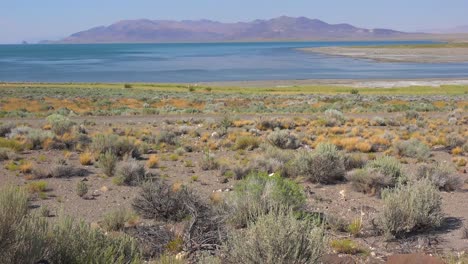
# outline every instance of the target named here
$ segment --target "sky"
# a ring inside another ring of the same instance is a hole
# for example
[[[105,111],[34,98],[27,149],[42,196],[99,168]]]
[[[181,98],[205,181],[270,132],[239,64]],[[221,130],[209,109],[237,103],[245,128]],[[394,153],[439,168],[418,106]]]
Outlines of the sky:
[[[40,40],[56,40],[67,36],[73,33],[97,26],[108,25],[123,19],[138,19],[142,18],[179,20],[194,19],[207,19],[225,22],[249,21],[256,19],[267,19],[283,15],[292,16],[301,16],[320,19],[329,23],[349,23],[358,27],[373,28],[387,28],[406,31],[416,31],[424,29],[430,29],[449,28],[461,25],[468,25],[468,0],[164,0],[13,0],[0,0],[0,43],[18,43],[24,40],[30,42],[36,42]]]

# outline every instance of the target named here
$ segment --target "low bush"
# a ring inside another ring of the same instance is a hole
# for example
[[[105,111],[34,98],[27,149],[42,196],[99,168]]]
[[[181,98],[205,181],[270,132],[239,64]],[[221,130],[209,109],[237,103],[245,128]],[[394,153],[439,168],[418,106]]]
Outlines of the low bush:
[[[350,239],[339,239],[335,240],[332,240],[330,243],[331,248],[337,253],[340,254],[349,254],[354,255],[359,253],[362,251],[358,244]]]
[[[14,158],[14,154],[11,149],[5,148],[0,148],[0,161],[2,161],[12,159],[13,156]]]
[[[55,163],[50,169],[38,169],[33,172],[39,176],[42,174],[42,176],[50,176],[56,178],[68,178],[78,176],[83,176],[88,172],[84,169],[77,168],[72,165],[70,165],[64,160],[59,159]]]
[[[271,173],[277,173],[286,174],[283,173],[285,165],[292,159],[294,158],[294,152],[291,150],[284,150],[273,146],[268,144],[262,144],[261,147],[263,155],[256,158],[252,162],[250,167],[245,166],[238,169],[241,171],[247,172],[251,171],[255,171]]]
[[[446,136],[446,142],[447,146],[451,148],[462,147],[467,141],[467,139],[461,135],[456,133],[451,133]]]
[[[393,178],[386,176],[380,172],[374,169],[364,168],[366,169],[359,169],[351,172],[346,176],[347,180],[351,182],[351,186],[355,191],[373,195],[380,195],[381,190],[387,187],[395,185]]]
[[[345,172],[345,168],[344,159],[342,153],[337,149],[335,145],[327,143],[321,143],[316,148],[315,152],[301,151],[297,153],[295,158],[288,164],[286,174],[289,176],[303,176],[315,183],[330,184],[344,180]]]
[[[80,154],[79,158],[80,164],[85,166],[92,165],[93,163],[93,157],[92,153],[88,152],[83,152],[85,153]]]
[[[429,179],[439,190],[450,191],[454,191],[459,189],[463,186],[463,182],[461,178],[457,174],[456,170],[452,167],[447,164],[439,163],[434,164],[436,165],[432,165],[424,164],[419,166],[415,174],[417,180],[425,178]]]
[[[86,183],[82,181],[78,181],[76,187],[76,192],[79,197],[84,197],[88,192],[88,187]]]
[[[305,201],[305,196],[300,186],[289,179],[285,179],[279,176],[275,175],[271,177],[265,174],[252,174],[243,180],[239,181],[236,185],[233,192],[227,197],[226,201],[230,214],[230,221],[236,226],[244,227],[249,222],[255,220],[258,215],[266,213],[273,207],[281,206],[286,208],[297,209],[301,208]]]
[[[0,138],[0,148],[5,148],[10,149],[17,152],[21,151],[24,149],[24,145],[19,142],[15,140],[11,139]]]
[[[30,182],[26,187],[29,193],[33,194],[34,193],[40,193],[46,191],[48,185],[46,181],[38,181],[34,182]]]
[[[115,145],[117,141],[118,142],[119,138],[117,135],[111,134],[107,135],[103,134],[96,134],[92,139],[92,144],[91,142],[90,148],[94,153],[99,155],[100,154],[106,153],[108,151],[113,151],[114,153],[118,151]]]
[[[11,139],[17,139],[23,142],[23,144],[28,146],[28,148],[33,149],[38,149],[42,148],[42,146],[47,140],[51,140],[55,138],[55,136],[52,132],[39,129],[36,129],[24,126],[20,126],[15,128],[11,130],[11,133],[7,136]]]
[[[327,109],[324,113],[326,118],[325,120],[325,124],[328,126],[337,126],[343,124],[346,120],[346,118],[342,112],[338,110],[334,109]]]
[[[142,189],[139,195],[134,200],[132,204],[134,210],[144,218],[149,219],[168,221],[180,221],[189,215],[189,211],[187,207],[187,203],[193,200],[197,200],[196,196],[191,191],[185,187],[182,187],[178,190],[160,180],[156,180],[152,182],[147,182],[142,185]]]
[[[441,206],[441,197],[439,192],[435,186],[427,179],[423,179],[407,185],[400,185],[393,189],[384,190],[382,193],[383,205],[383,209],[379,217],[379,223],[382,230],[387,238],[399,237],[411,232],[417,232],[435,228],[440,226],[443,218]]]
[[[22,162],[19,166],[19,170],[20,172],[25,174],[28,173],[32,172],[33,166],[33,164],[32,163],[28,161],[26,161]]]
[[[420,116],[418,112],[414,110],[409,110],[405,112],[405,117],[408,119],[416,119],[420,117],[418,116]]]
[[[74,124],[69,118],[59,114],[54,114],[47,117],[47,121],[51,126],[52,131],[58,135],[62,135],[70,131]]]
[[[427,145],[416,139],[409,139],[411,140],[397,142],[394,144],[394,148],[397,154],[402,156],[419,159],[417,160],[422,161],[423,161],[428,159],[430,155],[430,149]]]
[[[352,154],[346,154],[344,157],[344,165],[346,170],[350,170],[359,168],[363,168],[367,163],[367,159],[364,155],[360,154],[354,154],[356,153]]]
[[[141,154],[139,149],[134,142],[126,138],[120,137],[116,135],[112,134],[108,135],[102,134],[97,134],[93,139],[90,147],[91,151],[98,155],[103,154],[110,151],[120,158],[127,155],[133,158],[139,158]]]
[[[1,124],[0,127],[0,137],[4,137],[10,133],[11,131],[15,126],[15,124],[11,123],[4,123],[6,124]]]
[[[143,256],[147,259],[155,259],[163,254],[166,250],[166,245],[171,241],[172,241],[175,235],[172,231],[165,227],[157,225],[137,225],[129,228],[124,228],[124,232],[137,240],[142,252]],[[168,264],[176,264],[171,262]]]
[[[282,149],[296,149],[300,147],[300,142],[295,135],[294,135],[287,130],[277,130],[270,133],[267,138],[268,142],[269,142],[273,145]]]
[[[200,165],[201,169],[206,171],[207,170],[214,170],[219,168],[219,164],[217,160],[215,158],[214,154],[210,153],[209,151],[205,151],[205,152]]]
[[[384,181],[387,182],[388,180],[389,186],[393,186],[400,181],[402,183],[406,181],[406,177],[403,173],[402,166],[400,162],[396,158],[388,156],[381,156],[370,162],[366,165],[366,168],[371,169],[378,173],[382,174],[384,177],[388,177],[389,179]]]
[[[147,165],[148,168],[157,168],[159,163],[159,159],[158,156],[154,155],[150,155],[146,165]]]
[[[13,187],[5,187],[0,192],[0,249],[0,257],[4,263],[37,263],[41,261],[47,263],[69,263],[73,264],[84,263],[141,263],[141,255],[136,243],[133,239],[125,235],[109,236],[83,222],[77,222],[69,218],[61,218],[56,222],[50,223],[38,215],[28,215],[28,195],[23,191]]]
[[[145,168],[143,164],[137,163],[139,162],[133,159],[132,159],[127,161],[121,162],[117,170],[116,176],[120,178],[122,183],[128,185],[133,185],[141,183],[146,180],[148,175]]]
[[[123,263],[142,263],[141,253],[137,244],[133,238],[125,235],[116,235],[110,236],[97,229],[91,227],[87,224],[83,222],[79,222],[75,221],[70,218],[64,218],[52,227],[53,241],[51,245],[52,253],[49,259],[51,263]]]
[[[239,149],[246,150],[244,149],[251,150],[258,148],[260,143],[258,138],[257,138],[253,136],[243,136],[237,138],[235,143],[233,147],[236,150],[241,150]]]
[[[248,264],[263,263],[267,264],[280,263],[318,263],[320,258],[324,252],[324,248],[325,240],[323,230],[309,221],[305,221],[297,220],[294,214],[290,210],[278,209],[265,214],[260,215],[255,222],[249,222],[246,229],[232,232],[228,237],[226,253],[226,259],[228,263],[243,263]]]
[[[118,209],[116,210],[106,214],[105,215],[103,219],[100,223],[100,225],[104,230],[109,231],[119,231],[123,230],[127,222],[135,218],[134,214],[133,214],[129,211],[125,209]]]
[[[359,236],[363,228],[363,224],[362,217],[360,218],[356,218],[348,225],[347,230],[349,233],[355,237]]]
[[[108,151],[99,156],[99,166],[104,174],[110,177],[114,175],[118,160],[117,161],[117,157],[112,151]]]
[[[54,134],[48,131],[44,131],[39,129],[31,129],[27,135],[26,136],[26,142],[30,145],[32,149],[41,149],[46,141],[49,140],[53,140],[55,136]]]
[[[177,135],[174,132],[170,131],[161,131],[156,140],[157,143],[165,143],[169,145],[177,145],[178,141]]]

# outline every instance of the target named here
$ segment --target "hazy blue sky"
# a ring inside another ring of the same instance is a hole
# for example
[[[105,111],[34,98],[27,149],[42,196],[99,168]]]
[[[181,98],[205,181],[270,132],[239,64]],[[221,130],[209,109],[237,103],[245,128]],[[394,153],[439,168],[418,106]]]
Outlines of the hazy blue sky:
[[[270,18],[282,15],[295,16],[306,16],[310,18],[318,18],[330,23],[337,23],[346,22],[357,26],[370,28],[381,27],[410,31],[423,29],[442,28],[468,24],[468,0],[166,0],[16,0],[0,0],[0,43],[6,43],[19,42],[23,40],[34,41],[45,39],[56,39],[67,36],[75,32],[99,25],[107,25],[119,20],[143,18],[156,19],[172,19],[176,20],[204,18],[228,22]]]

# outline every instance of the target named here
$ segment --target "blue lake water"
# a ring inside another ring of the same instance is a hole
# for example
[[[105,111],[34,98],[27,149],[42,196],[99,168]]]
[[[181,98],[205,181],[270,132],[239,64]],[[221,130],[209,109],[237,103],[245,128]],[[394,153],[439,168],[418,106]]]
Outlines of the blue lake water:
[[[432,64],[404,63],[386,63],[301,52],[296,48],[328,46],[374,45],[405,43],[427,43],[425,42],[403,42],[278,42],[256,43],[150,44],[47,45],[0,45],[0,81],[67,82],[188,82],[221,81],[274,80],[307,79],[391,79],[414,78],[457,78],[468,77],[468,63]]]

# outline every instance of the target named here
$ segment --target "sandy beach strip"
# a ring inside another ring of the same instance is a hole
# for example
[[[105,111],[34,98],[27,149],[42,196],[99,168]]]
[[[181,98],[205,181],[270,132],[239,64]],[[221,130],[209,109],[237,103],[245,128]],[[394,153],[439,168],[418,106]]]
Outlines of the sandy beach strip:
[[[198,85],[220,87],[268,87],[285,88],[299,86],[315,86],[319,85],[328,86],[340,86],[362,88],[394,88],[399,87],[422,86],[439,87],[445,85],[468,85],[468,78],[459,78],[453,79],[449,78],[445,79],[441,78],[436,78],[432,79],[428,78],[429,79],[353,79],[318,79],[296,80],[273,80],[251,81],[212,82],[205,82],[197,83]]]

